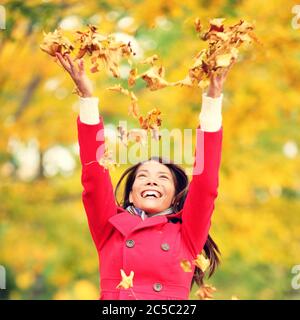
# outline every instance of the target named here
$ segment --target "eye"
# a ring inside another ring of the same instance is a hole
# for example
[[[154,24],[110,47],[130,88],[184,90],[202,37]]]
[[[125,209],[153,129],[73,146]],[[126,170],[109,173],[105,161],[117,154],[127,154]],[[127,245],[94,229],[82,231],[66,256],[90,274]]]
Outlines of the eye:
[[[145,177],[145,174],[140,174],[138,175],[136,176],[138,177]]]
[[[164,178],[169,179],[169,177],[165,175],[161,175],[160,177]]]

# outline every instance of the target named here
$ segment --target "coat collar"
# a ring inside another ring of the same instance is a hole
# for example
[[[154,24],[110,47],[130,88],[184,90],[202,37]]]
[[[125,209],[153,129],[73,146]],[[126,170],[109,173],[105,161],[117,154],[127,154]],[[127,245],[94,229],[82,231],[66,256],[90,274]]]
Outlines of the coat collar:
[[[109,222],[126,237],[132,232],[145,228],[167,223],[169,219],[176,218],[181,218],[182,211],[177,213],[160,216],[155,216],[142,220],[140,216],[133,215],[126,210],[118,206],[118,213],[109,218]]]

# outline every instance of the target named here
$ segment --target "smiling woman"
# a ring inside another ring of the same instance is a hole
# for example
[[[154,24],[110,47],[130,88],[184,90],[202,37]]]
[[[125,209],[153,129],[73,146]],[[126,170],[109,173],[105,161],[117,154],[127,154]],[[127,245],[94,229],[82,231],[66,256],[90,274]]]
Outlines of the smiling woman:
[[[98,162],[104,150],[104,122],[98,111],[98,98],[92,96],[92,88],[84,70],[83,64],[80,60],[77,66],[67,54],[65,58],[58,54],[61,64],[69,73],[81,92],[80,103],[80,114],[77,119],[78,137],[82,167],[82,180],[83,190],[82,197],[91,233],[98,252],[100,265],[101,291],[100,299],[187,299],[194,281],[199,285],[203,284],[203,277],[206,267],[198,262],[200,253],[204,250],[209,262],[209,276],[213,273],[219,261],[218,248],[208,234],[219,182],[218,175],[221,159],[222,135],[222,118],[221,113],[222,97],[222,87],[229,68],[225,69],[223,73],[211,77],[208,92],[202,95],[202,109],[199,117],[200,125],[197,129],[195,160],[192,180],[189,186],[187,175],[181,167],[165,159],[154,157],[130,167],[125,171],[117,185],[114,194],[109,171]],[[126,176],[126,181],[122,204],[116,203],[116,195],[120,185]],[[198,172],[199,164],[204,160],[202,172]]]
[[[162,211],[170,207],[174,199],[175,193],[174,179],[170,170],[168,167],[156,161],[147,161],[140,165],[137,171],[136,176],[129,195],[129,201],[139,208],[145,211],[149,214],[154,214]]]

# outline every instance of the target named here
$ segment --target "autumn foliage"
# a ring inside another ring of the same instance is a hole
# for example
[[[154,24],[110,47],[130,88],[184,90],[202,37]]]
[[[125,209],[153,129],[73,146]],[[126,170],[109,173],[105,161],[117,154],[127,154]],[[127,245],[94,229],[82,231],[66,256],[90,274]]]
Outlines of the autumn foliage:
[[[299,299],[299,291],[291,288],[292,267],[299,264],[300,222],[300,208],[299,147],[300,143],[299,120],[300,31],[291,23],[296,16],[292,11],[294,1],[269,1],[264,5],[259,1],[229,1],[225,0],[203,1],[108,1],[83,3],[79,0],[53,1],[6,1],[1,3],[10,15],[5,30],[0,30],[0,114],[1,128],[0,153],[0,264],[6,267],[8,290],[0,290],[1,298],[16,299],[97,299],[99,295],[97,255],[90,236],[81,199],[80,168],[76,143],[76,117],[78,113],[77,95],[72,94],[73,85],[55,62],[54,52],[68,53],[84,59],[95,87],[95,95],[100,98],[99,109],[108,126],[115,126],[121,144],[140,143],[147,138],[136,129],[142,129],[158,141],[161,128],[196,128],[201,104],[201,95],[210,73],[215,72],[237,59],[224,88],[223,111],[224,138],[219,192],[213,216],[211,234],[222,252],[220,267],[213,277],[205,280],[203,288],[194,287],[189,297],[194,299]],[[112,172],[114,186],[126,166],[122,165]],[[120,281],[134,286],[134,278],[120,273]],[[181,261],[183,270],[188,273],[194,261]],[[118,119],[128,119],[128,129],[119,126]],[[106,162],[111,163],[112,156],[108,148]],[[48,153],[55,146],[55,156]]]

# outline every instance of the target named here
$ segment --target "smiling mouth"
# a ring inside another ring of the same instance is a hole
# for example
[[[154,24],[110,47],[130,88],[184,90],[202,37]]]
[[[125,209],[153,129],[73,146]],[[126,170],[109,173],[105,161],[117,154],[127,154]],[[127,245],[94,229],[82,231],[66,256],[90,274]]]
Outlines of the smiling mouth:
[[[159,198],[163,195],[158,191],[154,190],[146,190],[141,193],[142,198]]]

